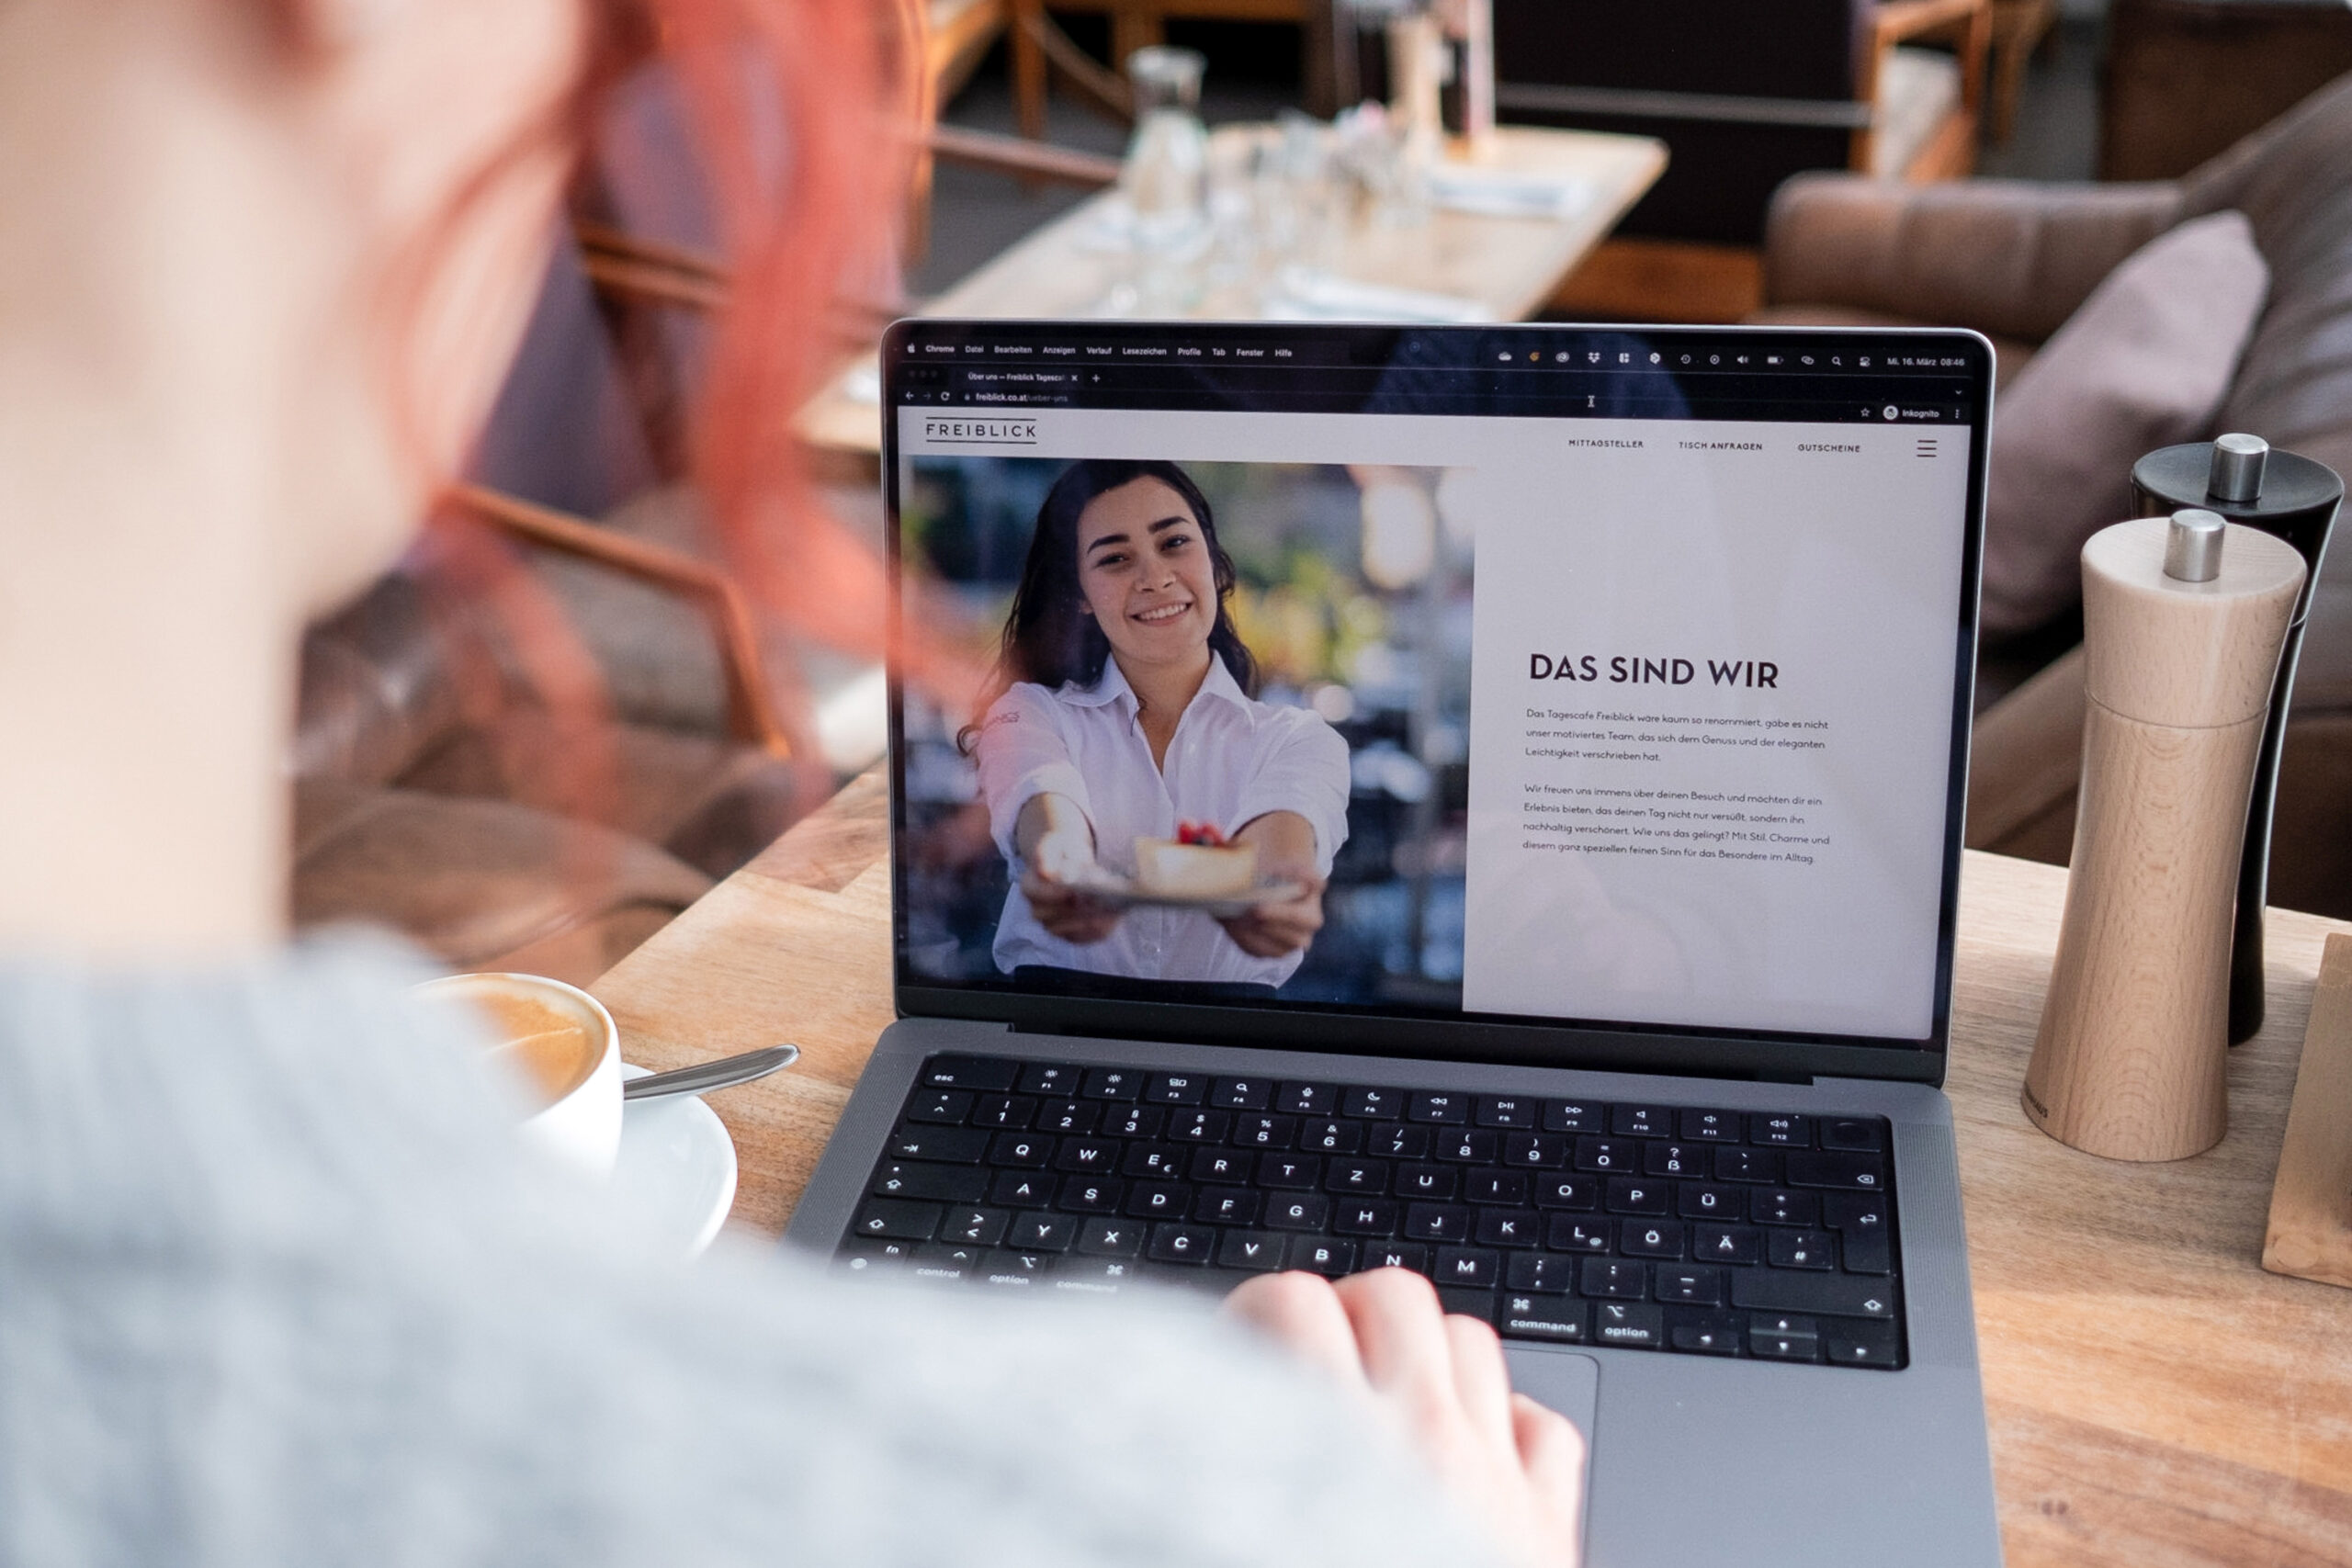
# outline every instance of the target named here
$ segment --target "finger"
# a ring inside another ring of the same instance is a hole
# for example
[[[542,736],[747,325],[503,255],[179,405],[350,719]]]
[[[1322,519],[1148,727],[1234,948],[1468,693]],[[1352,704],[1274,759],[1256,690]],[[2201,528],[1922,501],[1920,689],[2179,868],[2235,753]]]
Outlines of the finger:
[[[1464,1412],[1480,1437],[1501,1450],[1513,1442],[1513,1411],[1509,1374],[1497,1335],[1489,1325],[1462,1314],[1449,1314],[1442,1319],[1451,1349],[1454,1385]]]
[[[1457,1400],[1453,1379],[1453,1355],[1434,1289],[1422,1275],[1400,1269],[1383,1269],[1344,1279],[1336,1288],[1352,1326],[1369,1383],[1376,1390],[1399,1395],[1417,1418],[1435,1418]]]
[[[1291,1271],[1253,1277],[1227,1296],[1225,1310],[1261,1330],[1345,1386],[1368,1393],[1363,1366],[1349,1315],[1329,1282],[1309,1273]]]

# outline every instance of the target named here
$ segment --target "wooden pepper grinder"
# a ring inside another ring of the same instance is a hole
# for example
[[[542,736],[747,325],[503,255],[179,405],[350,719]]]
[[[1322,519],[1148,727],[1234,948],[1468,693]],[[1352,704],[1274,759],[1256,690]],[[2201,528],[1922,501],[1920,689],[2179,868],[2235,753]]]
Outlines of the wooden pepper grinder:
[[[2105,1157],[2147,1161],[2180,1159],[2211,1147],[2226,1132],[2225,1065],[2234,898],[2255,763],[2289,619],[2306,575],[2302,557],[2284,541],[2199,509],[2109,526],[2083,548],[2086,712],[2077,826],[2058,954],[2022,1096],[2028,1115],[2057,1140]]]

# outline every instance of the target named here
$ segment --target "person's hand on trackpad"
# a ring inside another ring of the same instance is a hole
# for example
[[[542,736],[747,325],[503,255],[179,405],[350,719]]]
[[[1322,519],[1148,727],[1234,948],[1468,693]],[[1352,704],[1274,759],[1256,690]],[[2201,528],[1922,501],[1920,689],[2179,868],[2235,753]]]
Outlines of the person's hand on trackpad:
[[[1227,1297],[1227,1309],[1372,1400],[1408,1437],[1465,1513],[1483,1521],[1522,1568],[1575,1568],[1580,1554],[1578,1525],[1585,1459],[1583,1439],[1570,1421],[1512,1390],[1499,1342],[1492,1328],[1467,1317],[1443,1314],[1429,1280],[1406,1269],[1385,1269],[1332,1282],[1297,1271],[1263,1276],[1244,1282]]]

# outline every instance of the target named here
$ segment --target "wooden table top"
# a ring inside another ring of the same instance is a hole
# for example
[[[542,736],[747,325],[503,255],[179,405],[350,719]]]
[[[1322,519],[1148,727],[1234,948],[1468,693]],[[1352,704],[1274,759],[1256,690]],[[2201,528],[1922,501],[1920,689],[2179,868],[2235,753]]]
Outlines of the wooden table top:
[[[2281,910],[2270,915],[2268,1016],[2262,1034],[2232,1053],[2229,1136],[2211,1153],[2169,1166],[2123,1166],[2074,1152],[2027,1122],[2018,1099],[2056,941],[2065,874],[2044,865],[1971,852],[1964,866],[1949,1096],[1954,1108],[1996,1485],[2011,1568],[2049,1565],[2338,1564],[2352,1562],[2352,1292],[2269,1274],[2258,1268],[2270,1187],[2324,935],[2346,925]],[[661,1070],[787,1038],[804,1048],[796,1069],[712,1101],[737,1141],[742,1175],[732,1223],[767,1235],[780,1234],[877,1035],[891,1020],[886,795],[879,773],[863,776],[592,987],[618,1020],[633,1059]]]
[[[1422,223],[1404,228],[1360,221],[1341,239],[1332,268],[1352,282],[1449,296],[1474,302],[1493,321],[1521,321],[1533,314],[1664,171],[1665,145],[1652,138],[1503,126],[1490,155],[1474,167],[1500,173],[1555,176],[1581,183],[1590,196],[1575,212],[1559,218],[1493,217],[1435,209]],[[1034,231],[919,312],[935,318],[1050,319],[1100,317],[1107,296],[1136,267],[1134,254],[1102,243],[1104,192]],[[867,353],[844,368],[799,417],[801,435],[820,446],[852,452],[877,451],[880,416],[872,355]],[[1236,285],[1206,292],[1185,314],[1198,320],[1252,320],[1262,312],[1253,287]],[[1269,134],[1264,127],[1227,127],[1212,139],[1227,144]]]

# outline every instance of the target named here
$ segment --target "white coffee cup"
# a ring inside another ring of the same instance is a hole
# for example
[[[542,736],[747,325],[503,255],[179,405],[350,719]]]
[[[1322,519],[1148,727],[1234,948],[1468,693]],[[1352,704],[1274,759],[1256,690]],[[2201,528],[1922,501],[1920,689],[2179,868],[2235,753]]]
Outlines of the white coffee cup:
[[[608,1178],[614,1168],[622,1126],[622,1083],[617,1030],[608,1011],[588,992],[556,979],[526,974],[497,972],[445,976],[418,987],[418,996],[470,1008],[493,1043],[491,1053],[522,1088],[532,1109],[517,1128],[526,1147],[595,1179]]]

